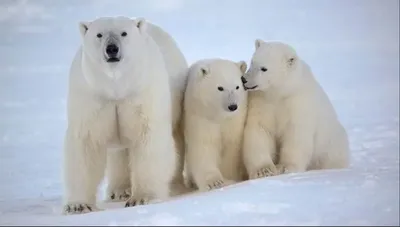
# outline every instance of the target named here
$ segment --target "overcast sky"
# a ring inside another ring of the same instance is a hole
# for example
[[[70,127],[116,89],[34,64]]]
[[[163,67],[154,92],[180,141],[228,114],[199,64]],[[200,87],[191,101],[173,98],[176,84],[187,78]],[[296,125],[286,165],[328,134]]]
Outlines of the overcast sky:
[[[371,50],[398,53],[399,41],[398,0],[286,0],[195,0],[48,0],[0,0],[0,57],[0,70],[6,71],[12,69],[42,67],[64,70],[68,68],[72,57],[80,42],[78,22],[82,20],[91,20],[100,16],[124,15],[134,17],[144,17],[160,25],[175,38],[190,62],[207,57],[224,57],[236,60],[248,60],[252,52],[255,38],[284,40],[296,46],[298,50],[311,59],[317,54],[311,50],[317,45],[320,49],[335,50],[335,45],[339,51],[355,49],[367,54]]]

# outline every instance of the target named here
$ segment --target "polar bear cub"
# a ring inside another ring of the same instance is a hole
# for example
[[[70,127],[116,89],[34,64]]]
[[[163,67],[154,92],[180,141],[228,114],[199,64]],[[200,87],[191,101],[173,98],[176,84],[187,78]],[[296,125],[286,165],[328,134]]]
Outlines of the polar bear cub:
[[[132,195],[126,203],[126,206],[132,206],[146,204],[154,200],[162,200],[169,196],[169,185],[174,175],[176,168],[176,158],[172,133],[171,110],[171,99],[168,74],[161,52],[156,44],[146,31],[146,23],[145,19],[135,20],[124,17],[103,17],[90,22],[80,22],[80,30],[83,42],[74,59],[70,71],[68,98],[68,126],[65,137],[64,162],[64,179],[65,183],[64,202],[64,213],[69,214],[89,212],[96,209],[96,197],[97,189],[105,174],[107,148],[123,147],[129,150],[129,166]]]
[[[316,80],[309,66],[299,58],[294,49],[288,45],[278,41],[265,42],[258,39],[255,43],[255,51],[252,57],[251,64],[248,71],[242,79],[245,87],[249,91],[249,100],[248,115],[244,135],[244,162],[251,179],[282,173],[302,172],[310,169],[345,168],[349,166],[349,148],[347,134],[344,128],[339,121],[334,109],[328,97]],[[273,163],[278,163],[276,167]]]
[[[244,89],[241,81],[241,77],[246,70],[247,64],[243,61],[237,62],[221,59],[207,59],[196,62],[190,67],[188,81],[184,99],[184,127],[188,176],[189,182],[195,184],[199,190],[204,191],[222,187],[226,184],[235,181],[243,180],[244,169],[241,152],[242,144],[243,130],[247,112],[247,93]]]
[[[183,96],[186,85],[188,65],[186,60],[178,45],[172,36],[157,25],[146,20],[146,32],[155,42],[158,46],[162,54],[168,73],[171,94],[172,110],[172,128],[175,145],[175,151],[178,159],[176,171],[174,178],[172,182],[171,194],[180,194],[183,185],[184,151],[184,144],[182,124]],[[107,200],[116,201],[123,201],[129,198],[131,194],[130,189],[131,187],[129,169],[128,167],[129,163],[129,151],[126,149],[115,152],[108,152],[107,168],[106,172],[107,178],[107,187],[106,196]],[[136,18],[135,20],[140,20],[140,18]]]

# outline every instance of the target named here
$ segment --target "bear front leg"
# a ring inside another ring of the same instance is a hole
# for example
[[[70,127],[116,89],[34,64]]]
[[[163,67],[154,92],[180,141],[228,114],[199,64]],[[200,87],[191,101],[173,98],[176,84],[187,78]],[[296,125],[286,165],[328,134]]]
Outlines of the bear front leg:
[[[125,201],[130,198],[131,194],[130,172],[129,165],[129,153],[128,149],[114,149],[107,152],[107,161],[106,174],[108,182],[106,196],[106,200],[117,202],[121,201]]]
[[[184,166],[185,157],[184,146],[184,140],[183,131],[179,123],[179,125],[173,132],[173,136],[175,148],[175,153],[177,157],[177,167],[175,172],[174,177],[171,183],[171,195],[173,196],[181,194],[187,191],[184,180],[184,174],[183,176]]]
[[[240,133],[241,137],[235,138],[227,143],[225,145],[223,153],[221,160],[222,165],[221,166],[221,171],[224,178],[224,179],[228,179],[233,181],[235,182],[239,182],[245,180],[245,172],[242,155],[242,136]]]
[[[147,204],[153,201],[166,200],[170,194],[170,185],[175,173],[177,158],[174,148],[174,143],[172,135],[171,128],[168,124],[159,122],[161,127],[148,128],[147,130],[143,131],[140,138],[138,138],[137,143],[134,147],[135,149],[130,151],[130,161],[132,190],[132,195],[126,203],[126,207],[128,207]]]
[[[266,132],[258,123],[249,121],[246,126],[244,131],[243,150],[243,157],[245,166],[249,175],[249,179],[253,179],[271,176],[278,174],[276,167],[273,161],[273,158],[276,153],[276,145],[272,134]]]
[[[225,183],[223,176],[220,171],[219,166],[221,155],[221,135],[219,125],[209,123],[203,119],[195,117],[187,117],[188,119],[185,130],[185,134],[187,162],[187,166],[189,173],[197,187],[201,191],[206,191],[223,187]]]
[[[220,188],[224,186],[225,182],[223,177],[218,167],[218,164],[220,152],[219,149],[212,145],[206,144],[205,145],[205,141],[201,141],[204,143],[200,144],[195,142],[188,146],[187,154],[188,158],[188,169],[193,180],[197,187],[201,191],[206,191]]]
[[[88,139],[76,138],[68,129],[65,137],[64,160],[64,177],[65,185],[63,214],[77,214],[90,212],[96,210],[96,196],[98,187],[104,175],[106,160],[106,150],[102,147],[99,146]]]
[[[288,128],[283,137],[282,142],[280,153],[280,159],[277,168],[280,173],[291,173],[302,172],[306,171],[310,162],[312,157],[313,147],[313,133],[307,129],[309,125],[305,124],[306,120],[295,124]]]

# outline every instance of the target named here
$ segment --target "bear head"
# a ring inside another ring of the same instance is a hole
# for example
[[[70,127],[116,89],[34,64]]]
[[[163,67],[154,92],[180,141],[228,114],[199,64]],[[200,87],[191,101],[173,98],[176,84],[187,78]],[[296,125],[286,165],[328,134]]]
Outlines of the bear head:
[[[210,59],[206,60],[200,61],[192,66],[190,70],[188,89],[193,97],[199,102],[194,105],[198,105],[204,110],[209,112],[211,110],[216,116],[221,114],[224,115],[229,115],[237,112],[238,109],[243,108],[245,98],[247,94],[242,84],[241,79],[247,68],[246,62],[242,61],[237,62],[221,59]]]
[[[86,61],[87,61],[94,67],[107,71],[119,71],[134,67],[138,67],[143,64],[143,53],[146,53],[146,21],[142,18],[132,19],[127,17],[119,16],[117,17],[102,17],[89,22],[80,22],[79,25],[80,33],[83,40],[82,43],[82,50]],[[115,74],[110,73],[110,76]]]
[[[285,43],[274,41],[267,42],[257,39],[255,42],[255,51],[252,57],[250,66],[248,72],[243,76],[242,81],[246,90],[257,90],[266,91],[272,88],[283,89],[288,84],[293,77],[292,72],[297,68],[298,62],[298,58],[294,49]]]

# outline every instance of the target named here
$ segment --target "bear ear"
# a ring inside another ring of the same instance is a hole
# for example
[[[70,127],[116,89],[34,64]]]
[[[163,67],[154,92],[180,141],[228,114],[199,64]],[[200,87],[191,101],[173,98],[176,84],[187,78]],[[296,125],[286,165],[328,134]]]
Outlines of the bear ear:
[[[296,64],[298,60],[299,59],[295,56],[290,56],[287,61],[287,64],[289,68],[293,68]]]
[[[246,72],[247,68],[247,63],[244,61],[241,61],[237,62],[237,64],[238,65],[240,69],[243,74]]]
[[[266,43],[261,39],[256,39],[255,42],[255,49],[257,49],[264,43]]]
[[[208,67],[203,65],[204,66],[201,66],[199,71],[200,75],[204,77],[209,75],[210,73],[210,71]]]
[[[90,22],[85,21],[81,21],[80,23],[79,21],[79,27],[80,33],[82,37],[85,36],[86,32],[87,33],[90,23]]]
[[[147,28],[147,22],[145,18],[136,18],[135,21],[136,26],[139,30],[141,32],[145,31]]]

